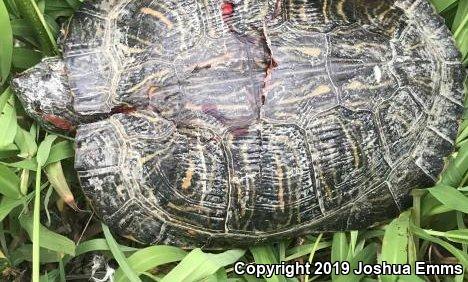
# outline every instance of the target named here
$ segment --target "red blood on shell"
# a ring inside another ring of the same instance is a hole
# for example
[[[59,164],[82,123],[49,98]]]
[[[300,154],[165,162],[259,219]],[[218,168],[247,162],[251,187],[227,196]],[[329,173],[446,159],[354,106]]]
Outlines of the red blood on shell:
[[[60,129],[69,131],[70,130],[73,128],[73,124],[67,120],[63,118],[57,116],[55,115],[49,114],[44,116],[43,115],[43,119],[48,122],[52,124],[56,127]]]
[[[226,2],[221,5],[222,15],[229,15],[233,13],[234,11],[234,4],[229,2]]]
[[[121,105],[123,106],[118,106],[112,109],[111,113],[114,114],[122,113],[123,114],[128,114],[136,111],[136,108],[131,106]]]

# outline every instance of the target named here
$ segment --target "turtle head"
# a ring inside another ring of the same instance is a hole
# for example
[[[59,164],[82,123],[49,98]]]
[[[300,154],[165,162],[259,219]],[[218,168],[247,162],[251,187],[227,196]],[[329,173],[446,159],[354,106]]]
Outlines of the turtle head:
[[[22,73],[14,79],[11,84],[13,89],[29,116],[38,121],[41,125],[50,130],[62,132],[74,130],[78,120],[77,114],[74,112],[72,103],[73,99],[69,86],[64,61],[59,58],[47,58],[34,67]]]

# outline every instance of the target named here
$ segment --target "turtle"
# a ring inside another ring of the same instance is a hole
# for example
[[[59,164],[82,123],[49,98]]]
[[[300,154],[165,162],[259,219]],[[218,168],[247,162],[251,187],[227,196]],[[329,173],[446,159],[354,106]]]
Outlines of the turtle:
[[[141,243],[220,248],[231,246],[247,246],[302,236],[310,233],[363,229],[390,219],[409,207],[411,189],[433,186],[438,180],[448,157],[453,151],[458,125],[463,113],[463,82],[465,75],[456,46],[442,19],[427,0],[287,0],[91,0],[84,3],[64,29],[60,44],[63,55],[47,59],[14,78],[12,87],[28,113],[48,130],[76,134],[75,168],[83,191],[99,218],[116,233]]]

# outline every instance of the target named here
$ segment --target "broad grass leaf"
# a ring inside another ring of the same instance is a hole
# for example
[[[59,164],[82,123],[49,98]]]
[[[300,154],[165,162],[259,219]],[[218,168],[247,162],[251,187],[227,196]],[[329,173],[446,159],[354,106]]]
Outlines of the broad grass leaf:
[[[244,255],[245,251],[243,250],[230,250],[217,254],[205,253],[199,248],[192,251],[173,269],[160,281],[163,282],[182,281],[187,282],[198,281],[216,273],[219,269],[234,263]]]
[[[138,274],[152,269],[160,265],[178,261],[182,260],[187,254],[187,253],[179,248],[174,247],[170,246],[152,246],[138,251],[133,254],[129,257],[127,259],[129,266]],[[116,272],[114,278],[116,282],[122,281],[123,282],[126,278],[121,267]]]
[[[333,236],[331,252],[331,261],[334,262],[338,262],[347,261],[348,259],[349,249],[349,245],[346,234],[345,232],[338,232],[333,235]],[[333,272],[332,277],[334,279],[336,278],[336,274],[334,273]]]
[[[12,19],[11,24],[12,28],[14,37],[21,41],[33,46],[35,48],[36,48],[40,49],[40,45],[35,36],[34,30],[33,29],[25,19],[21,19],[17,18],[19,19]]]
[[[460,30],[464,29],[467,26],[468,22],[468,1],[464,0],[459,0],[458,3],[458,7],[456,15],[452,25],[452,32],[455,34]]]
[[[39,146],[36,158],[37,164],[41,167],[43,167],[46,163],[49,156],[52,144],[58,136],[54,135],[47,135],[44,140]]]
[[[34,0],[16,0],[15,2],[23,18],[28,22],[29,26],[33,28],[35,36],[39,42],[42,50],[45,55],[49,56],[53,56],[58,54],[58,50],[55,39],[51,31],[49,26],[46,21],[43,14]]]
[[[434,5],[436,9],[439,13],[445,11],[445,10],[458,2],[458,0],[431,0],[432,4]]]
[[[19,15],[18,11],[14,2],[14,0],[4,0],[4,3],[7,8],[7,9],[13,16],[18,17]]]
[[[276,255],[274,249],[272,245],[266,245],[262,246],[259,246],[251,247],[250,250],[254,258],[256,264],[277,264],[279,263],[279,259]],[[272,277],[268,278],[265,277],[265,280],[271,282],[286,281],[286,277],[279,275],[273,275]],[[308,252],[309,254],[313,247],[313,243],[309,249],[308,248]]]
[[[65,254],[74,255],[76,246],[73,241],[59,234],[52,231],[41,225],[40,224],[39,231],[39,243],[41,247],[60,253]],[[33,232],[33,218],[28,214],[24,214],[19,218],[21,226],[27,231],[30,238],[32,238]]]
[[[205,278],[199,281],[202,282],[227,282],[228,280],[226,271],[224,268],[220,268],[216,273]]]
[[[468,170],[468,144],[465,144],[459,149],[455,158],[450,163],[447,168],[443,173],[441,179],[440,184],[442,184],[454,187],[458,187],[460,184],[464,176]]]
[[[364,248],[360,251],[356,253],[356,254],[353,258],[349,260],[350,266],[350,273],[346,275],[339,275],[335,277],[337,278],[332,280],[335,282],[357,282],[361,280],[363,274],[356,274],[352,271],[357,268],[359,262],[366,264],[374,263],[376,258],[377,248],[376,243],[371,243]]]
[[[76,246],[76,256],[78,256],[88,252],[101,251],[110,251],[109,245],[108,245],[106,240],[101,238],[97,239],[94,239],[83,242]],[[122,245],[119,245],[119,249],[123,252],[135,252],[139,250],[139,249],[126,246]]]
[[[49,1],[46,3],[45,12],[51,17],[55,19],[55,18],[62,17],[67,17],[71,16],[76,9],[82,4],[82,2],[78,0],[67,0],[63,1]]]
[[[426,282],[426,280],[421,278],[417,276],[413,273],[412,274],[403,276],[400,276],[398,280],[396,281],[401,282]],[[446,280],[447,282],[450,280]]]
[[[109,229],[106,225],[102,223],[102,229],[108,245],[111,252],[117,262],[124,273],[128,279],[128,281],[135,282],[141,282],[140,278],[138,276],[129,265],[127,259],[120,249],[118,243],[116,242]]]
[[[15,138],[15,143],[20,150],[20,152],[19,156],[23,158],[31,158],[36,154],[37,150],[37,145],[35,141],[35,137],[30,134],[29,131],[25,130],[18,126]]]
[[[12,199],[4,196],[0,202],[0,223],[6,217],[7,217],[10,212],[15,208],[25,203],[31,199],[33,194],[29,194],[29,195],[19,199]]]
[[[75,257],[77,257],[86,253],[91,252],[99,251],[100,252],[105,252],[109,251],[110,253],[110,248],[108,244],[107,243],[106,239],[100,238],[96,238],[98,239],[93,239],[86,241],[83,242],[77,245],[75,251]],[[119,248],[122,252],[127,253],[132,253],[138,251],[139,249],[122,245],[118,245]],[[64,264],[68,263],[68,261],[72,258],[68,256],[63,259]]]
[[[457,38],[456,42],[459,49],[462,54],[462,58],[467,61],[468,57],[468,26],[466,26],[460,33],[460,34]],[[465,63],[464,61],[464,66],[467,67],[466,61]],[[466,136],[463,137],[466,138]]]
[[[0,194],[2,194],[6,196],[11,198],[16,199],[20,198],[21,194],[20,193],[20,179],[11,169],[6,166],[2,164],[0,164]]]
[[[421,199],[421,224],[424,225],[429,219],[430,221],[430,216],[443,212],[446,212],[451,210],[451,209],[445,206],[439,201],[430,193],[426,193]],[[441,209],[443,207],[446,209]]]
[[[47,161],[45,165],[46,165],[57,162],[62,161],[62,160],[74,157],[75,152],[73,147],[73,143],[67,140],[56,143],[52,146]]]
[[[266,281],[264,279],[256,278],[256,277],[252,275],[248,275],[246,274],[242,276],[243,280],[239,280],[237,281],[256,282],[262,282]]]
[[[1,134],[0,143],[0,148],[4,148],[12,144],[13,144],[17,129],[17,121],[16,112],[14,104],[14,98],[11,94],[9,87],[1,96],[0,101],[0,130]]]
[[[30,244],[23,244],[12,252],[10,256],[13,265],[19,265],[17,264],[24,262],[22,261],[27,261],[31,262],[32,260],[32,245]],[[40,252],[40,260],[42,264],[58,262],[61,258],[61,254],[58,253],[41,247]]]
[[[427,190],[439,201],[446,206],[451,209],[460,211],[464,213],[468,213],[468,198],[462,193],[455,188],[444,185],[438,185]]]
[[[415,235],[425,240],[438,244],[454,255],[460,262],[460,263],[464,265],[465,269],[468,265],[468,255],[451,244],[443,240],[429,234],[423,229],[420,228],[410,223],[410,231]]]
[[[58,269],[55,269],[51,271],[48,271],[43,275],[40,276],[40,278],[39,282],[53,282],[58,281],[59,277],[60,274]],[[62,280],[61,282],[63,282]]]
[[[399,217],[393,220],[386,228],[382,243],[381,260],[392,264],[403,264],[407,263],[407,245],[410,235],[409,233],[410,211],[407,211],[402,213]]]
[[[332,262],[340,261],[344,261],[348,259],[349,245],[346,233],[344,232],[336,232],[333,236],[332,246],[331,257]]]
[[[381,254],[380,258],[381,262],[386,262],[389,264],[406,264],[408,261],[408,240],[410,239],[409,228],[410,217],[411,211],[406,211],[397,218],[392,221],[386,228],[384,238],[383,238]],[[396,281],[398,277],[391,275],[382,275],[380,279],[384,282],[391,281]]]
[[[286,250],[286,251],[287,257],[286,255],[285,261],[288,261],[296,259],[306,255],[310,253],[314,245],[314,243],[310,243],[312,244],[306,244],[294,247]],[[331,242],[323,241],[318,244],[316,249],[317,251],[323,249],[330,247],[332,244]]]
[[[0,36],[0,86],[6,82],[8,77],[10,73],[11,65],[13,50],[13,38],[12,29],[10,24],[10,20],[8,11],[3,1],[4,0],[0,0],[0,25],[1,29]]]
[[[12,144],[8,146],[0,149],[0,160],[3,159],[14,157],[16,157],[19,151],[18,150],[16,146],[17,145]]]
[[[0,163],[1,164],[11,167],[17,168],[26,169],[33,171],[36,171],[37,169],[37,163],[35,158],[31,159],[27,159],[17,162],[13,163],[9,163],[1,162]]]
[[[353,257],[355,252],[356,247],[359,233],[358,231],[350,231],[350,237],[349,248],[348,257]]]
[[[9,87],[3,91],[4,92],[0,94],[0,112],[3,112],[4,108],[12,96],[13,94],[10,88]]]
[[[468,229],[460,229],[456,230],[451,230],[444,232],[444,237],[448,240],[452,241],[453,242],[464,244],[468,244]]]
[[[13,63],[14,68],[22,70],[25,70],[30,68],[40,62],[43,57],[42,53],[41,53],[37,51],[22,47],[14,47],[13,52],[12,65]]]

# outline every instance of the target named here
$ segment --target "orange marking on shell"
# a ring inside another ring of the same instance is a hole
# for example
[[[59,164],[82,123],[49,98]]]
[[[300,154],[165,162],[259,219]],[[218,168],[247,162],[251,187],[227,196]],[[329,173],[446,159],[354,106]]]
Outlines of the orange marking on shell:
[[[158,93],[158,87],[154,86],[150,86],[152,87],[149,87],[148,93],[148,97],[151,98],[157,95]]]

